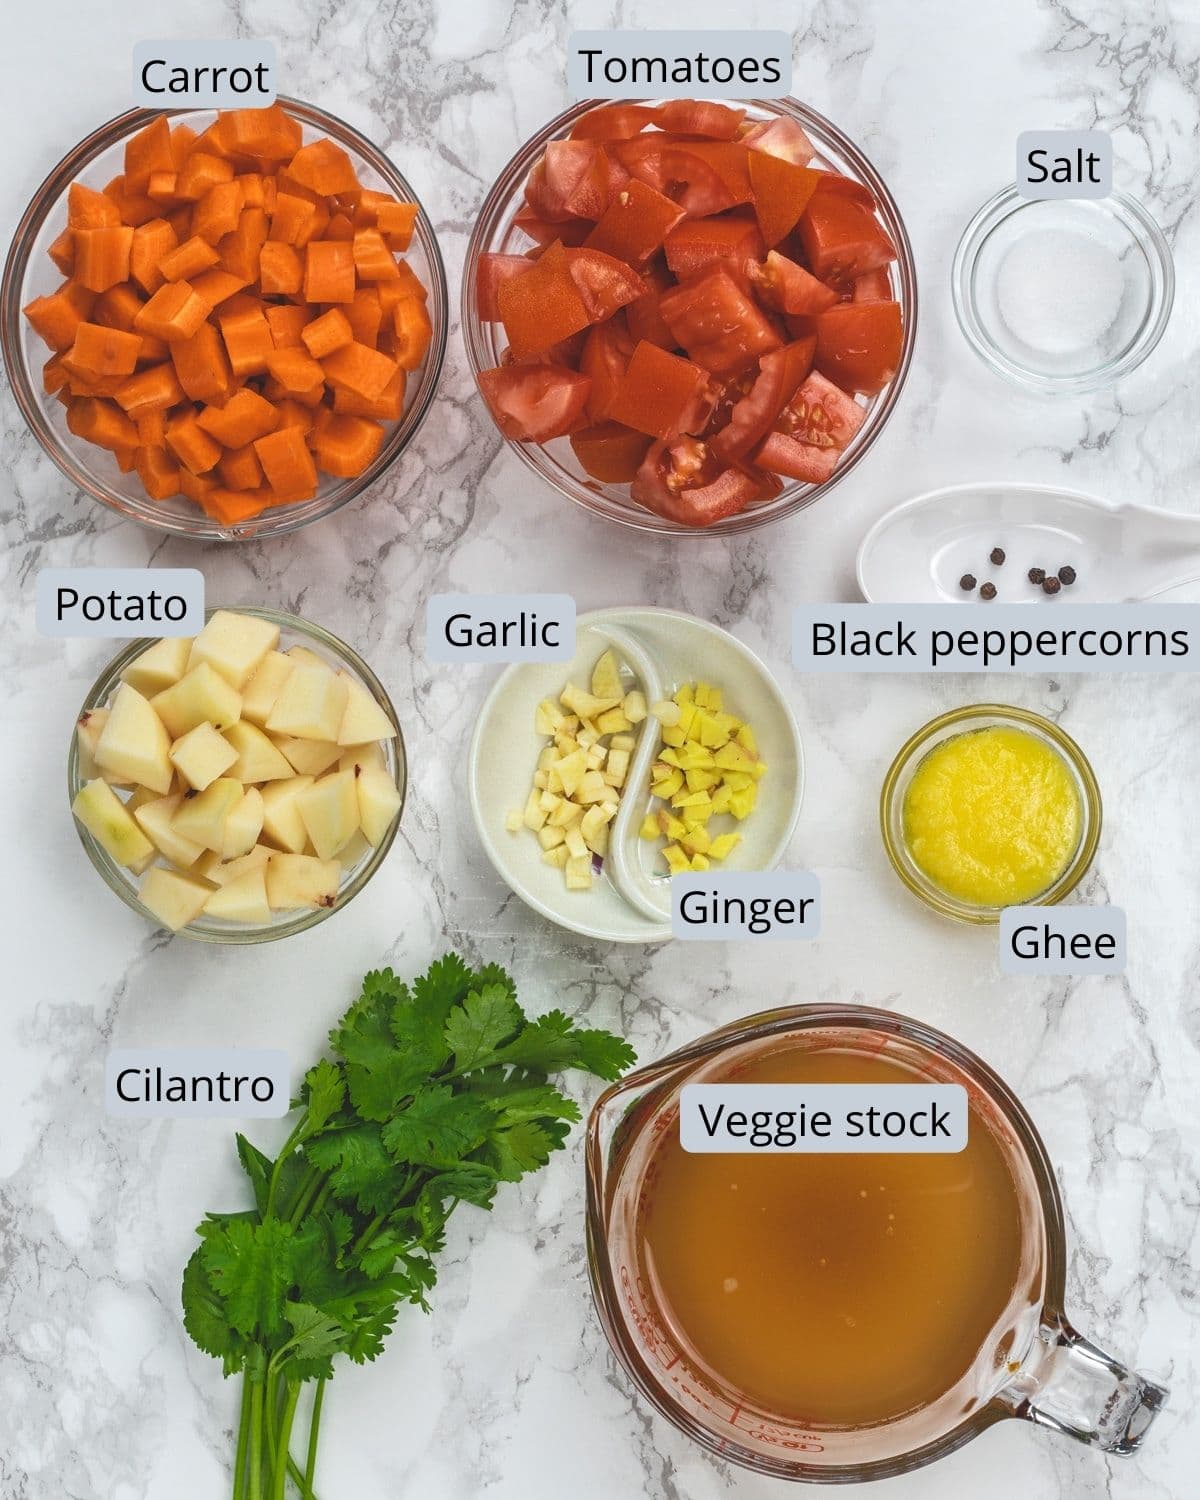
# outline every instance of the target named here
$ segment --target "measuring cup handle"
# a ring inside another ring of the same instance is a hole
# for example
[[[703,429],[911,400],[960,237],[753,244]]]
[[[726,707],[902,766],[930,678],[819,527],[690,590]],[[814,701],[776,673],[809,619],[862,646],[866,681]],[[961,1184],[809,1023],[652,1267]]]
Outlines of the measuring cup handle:
[[[1042,1322],[1033,1350],[1001,1397],[1014,1415],[1052,1429],[1108,1453],[1124,1455],[1135,1452],[1168,1396],[1167,1389],[1136,1373],[1077,1333],[1060,1315]]]

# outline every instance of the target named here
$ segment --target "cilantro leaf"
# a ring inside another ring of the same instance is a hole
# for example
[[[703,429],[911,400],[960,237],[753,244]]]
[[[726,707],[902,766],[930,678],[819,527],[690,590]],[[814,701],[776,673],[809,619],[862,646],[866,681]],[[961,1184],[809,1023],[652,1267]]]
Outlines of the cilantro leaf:
[[[432,963],[425,975],[415,980],[412,987],[414,1006],[422,1018],[440,1031],[454,1006],[462,1002],[474,983],[474,976],[458,954],[450,953]]]
[[[497,1093],[487,1101],[503,1123],[510,1124],[519,1121],[546,1118],[577,1122],[582,1116],[577,1103],[563,1095],[551,1084],[530,1084],[519,1081],[519,1085]]]
[[[332,1357],[344,1349],[348,1340],[348,1331],[341,1323],[310,1303],[290,1300],[285,1306],[285,1318],[291,1329],[290,1347],[286,1356],[293,1378],[326,1378],[332,1374]]]
[[[545,1074],[551,1073],[573,1065],[577,1056],[577,1048],[573,1035],[573,1023],[562,1011],[552,1010],[536,1020],[527,1024],[515,1038],[497,1052],[496,1060],[507,1065]]]
[[[185,1328],[192,1340],[202,1351],[222,1360],[225,1376],[230,1375],[243,1367],[249,1342],[230,1325],[221,1299],[210,1285],[204,1262],[204,1246],[195,1250],[185,1266],[182,1281],[182,1299]]]
[[[306,1133],[310,1135],[319,1133],[341,1109],[345,1098],[345,1082],[340,1068],[330,1060],[323,1059],[306,1072],[301,1097],[307,1108]]]
[[[395,1161],[437,1168],[452,1166],[482,1143],[492,1122],[491,1113],[483,1102],[468,1092],[455,1092],[449,1085],[435,1084],[420,1090],[408,1106],[383,1127],[381,1139]]]
[[[602,1029],[576,1028],[574,1034],[577,1047],[577,1056],[571,1066],[584,1070],[606,1081],[615,1081],[636,1062],[636,1053],[628,1042]]]
[[[235,1138],[239,1160],[252,1185],[256,1204],[260,1214],[265,1209],[268,1185],[274,1162],[250,1142],[240,1131]]]
[[[462,1004],[451,1011],[445,1026],[445,1040],[454,1057],[456,1075],[489,1065],[504,1040],[517,1030],[523,1018],[519,1008],[509,992],[500,985],[493,984],[468,994]]]
[[[231,1328],[246,1336],[257,1334],[271,1340],[281,1331],[284,1322],[283,1305],[285,1295],[293,1281],[292,1226],[272,1217],[256,1224],[236,1220],[205,1239],[200,1253],[210,1286],[219,1295]]]
[[[506,1129],[493,1132],[488,1138],[487,1152],[501,1180],[516,1182],[527,1173],[545,1164],[554,1150],[561,1144],[561,1138],[556,1141],[547,1128],[531,1121],[522,1121]]]
[[[351,1200],[363,1213],[374,1214],[385,1210],[403,1190],[406,1176],[396,1165],[383,1144],[381,1127],[372,1121],[357,1126],[318,1137],[307,1143],[304,1149],[310,1163],[329,1174],[330,1190],[337,1198]]]
[[[353,1108],[363,1119],[381,1122],[387,1120],[399,1103],[429,1075],[431,1058],[420,1046],[422,1029],[415,1030],[407,1045],[398,1048],[393,1030],[393,1011],[405,1007],[408,990],[378,982],[370,985],[365,982],[363,992],[329,1036],[334,1049],[345,1061],[346,1079]]]

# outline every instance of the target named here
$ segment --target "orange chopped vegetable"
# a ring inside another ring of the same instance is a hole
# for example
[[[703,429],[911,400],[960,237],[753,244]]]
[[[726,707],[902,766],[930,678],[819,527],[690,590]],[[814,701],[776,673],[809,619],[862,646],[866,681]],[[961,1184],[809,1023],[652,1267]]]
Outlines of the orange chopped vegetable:
[[[313,358],[320,359],[337,349],[354,341],[354,331],[345,313],[335,307],[308,323],[301,334],[303,344]]]
[[[43,388],[64,405],[71,434],[110,452],[121,471],[136,474],[148,497],[159,503],[180,495],[226,526],[315,495],[322,472],[340,481],[366,472],[386,445],[387,427],[404,414],[407,377],[426,360],[432,336],[425,286],[402,257],[413,235],[418,206],[360,185],[352,158],[334,140],[303,139],[301,125],[278,103],[267,109],[223,110],[203,133],[160,114],[126,140],[122,173],[102,190],[75,182],[66,194],[65,220],[48,249],[64,280],[57,290],[31,300],[23,313],[51,352],[42,369]],[[550,292],[569,303],[572,292],[555,276]]]
[[[355,300],[356,272],[352,242],[335,241],[310,241],[306,248],[304,294],[306,301],[324,303],[346,303]]]

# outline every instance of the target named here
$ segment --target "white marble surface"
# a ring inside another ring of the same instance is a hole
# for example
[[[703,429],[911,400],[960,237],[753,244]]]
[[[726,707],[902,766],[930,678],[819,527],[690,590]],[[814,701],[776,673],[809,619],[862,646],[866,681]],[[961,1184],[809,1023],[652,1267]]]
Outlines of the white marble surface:
[[[239,1202],[227,1124],[112,1122],[100,1110],[103,1057],[111,1044],[240,1042],[312,1057],[362,971],[383,961],[414,971],[451,943],[510,964],[532,1009],[556,1004],[628,1033],[647,1060],[729,1018],[786,1000],[865,1000],[944,1026],[982,1053],[1023,1094],[1056,1160],[1070,1218],[1069,1304],[1085,1332],[1173,1387],[1173,1400],[1137,1459],[1113,1461],[1020,1423],[1005,1423],[952,1459],[887,1487],[894,1500],[1188,1499],[1200,1470],[1198,1059],[1195,773],[1200,684],[1194,679],[798,679],[786,664],[789,607],[799,601],[851,597],[853,548],[865,527],[893,502],[941,482],[1022,477],[1200,510],[1197,358],[1200,33],[1182,1],[844,1],[799,7],[747,0],[738,21],[797,28],[796,92],[841,124],[873,156],[907,215],[925,302],[913,376],[889,431],[849,482],[810,514],[735,542],[652,542],[588,519],[536,485],[497,438],[468,380],[455,329],[440,398],[408,459],[373,493],[328,522],[267,547],[199,550],[142,533],[68,491],[3,394],[0,490],[4,600],[2,768],[7,975],[0,1024],[0,1494],[7,1500],[209,1500],[226,1492],[235,1392],[187,1342],[178,1317],[178,1277],[202,1211]],[[569,588],[582,608],[637,601],[683,607],[728,627],[773,663],[792,694],[807,746],[810,794],[791,854],[824,882],[825,935],[792,951],[750,946],[619,950],[567,938],[501,890],[479,851],[465,807],[462,752],[490,673],[428,668],[421,649],[424,600],[430,591]],[[397,847],[369,890],[331,924],[280,945],[226,952],[152,934],[101,888],[78,846],[62,791],[68,728],[105,647],[43,640],[33,632],[33,577],[42,565],[145,563],[203,565],[213,601],[271,603],[311,615],[365,650],[393,693],[408,737],[413,785]],[[782,1500],[784,1485],[715,1463],[648,1412],[609,1357],[589,1304],[582,1243],[579,1140],[523,1191],[505,1193],[492,1217],[460,1212],[429,1319],[409,1310],[380,1365],[340,1372],[330,1391],[320,1483],[323,1500],[547,1500],[642,1495],[659,1500]],[[565,101],[562,43],[572,26],[720,24],[730,13],[714,0],[404,4],[285,0],[96,6],[40,0],[8,15],[0,92],[2,220],[10,224],[61,151],[128,103],[130,45],[140,37],[248,34],[277,39],[287,90],[343,115],[390,150],[433,212],[455,289],[474,210],[509,153]],[[1091,752],[1108,806],[1103,845],[1085,894],[1127,908],[1132,962],[1124,980],[1018,981],[1001,977],[989,935],[942,924],[906,898],[886,867],[874,822],[878,784],[894,746],[935,710],[992,693],[1053,714]],[[1120,182],[1147,202],[1172,234],[1180,278],[1175,318],[1153,361],[1117,392],[1052,404],[1002,386],[969,355],[952,321],[946,277],[960,225],[1010,175],[1014,135],[1021,128],[1094,125],[1114,130]]]

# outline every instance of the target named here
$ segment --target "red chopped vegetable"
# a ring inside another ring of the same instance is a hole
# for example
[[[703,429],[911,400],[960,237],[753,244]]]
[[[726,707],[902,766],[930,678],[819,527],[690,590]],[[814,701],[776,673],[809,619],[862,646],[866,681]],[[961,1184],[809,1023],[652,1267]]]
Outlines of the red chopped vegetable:
[[[500,368],[479,375],[484,397],[506,437],[543,444],[568,437],[578,465],[593,481],[628,486],[632,501],[682,526],[704,527],[778,495],[784,479],[817,485],[829,480],[866,417],[865,403],[896,377],[905,333],[889,270],[896,254],[869,188],[822,165],[802,127],[787,115],[749,121],[744,110],[709,101],[598,105],[575,122],[568,139],[551,142],[531,172],[515,222],[532,244],[525,254],[484,254],[476,272],[479,317],[502,324],[508,345]]]

